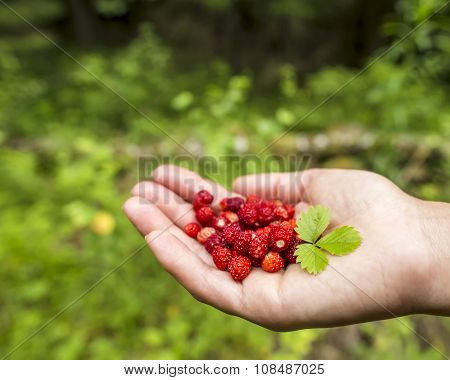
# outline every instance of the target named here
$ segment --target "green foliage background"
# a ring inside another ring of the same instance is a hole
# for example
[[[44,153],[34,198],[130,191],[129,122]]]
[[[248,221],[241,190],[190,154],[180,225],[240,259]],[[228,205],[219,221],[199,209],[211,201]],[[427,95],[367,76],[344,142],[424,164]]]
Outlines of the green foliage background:
[[[221,55],[186,63],[162,32],[157,32],[152,22],[140,22],[137,34],[125,42],[113,44],[78,44],[52,25],[66,13],[63,2],[47,0],[38,3],[21,0],[7,2],[74,56],[80,66],[6,8],[0,7],[0,131],[0,355],[5,355],[144,243],[122,214],[121,206],[138,177],[137,157],[147,154],[174,155],[185,153],[150,122],[116,95],[120,95],[199,156],[258,152],[386,49],[446,2],[437,0],[398,0],[374,32],[381,36],[382,44],[360,58],[362,65],[327,63],[307,72],[299,71],[292,59],[280,60],[270,67],[270,80],[264,80],[259,66],[236,67]],[[286,333],[271,332],[196,302],[160,268],[147,250],[143,250],[12,354],[10,358],[171,359],[250,359],[337,358],[416,359],[441,358],[439,354],[398,321],[392,320],[326,330],[318,329]],[[369,169],[385,175],[411,194],[427,199],[450,201],[449,17],[448,9],[432,19],[268,149],[267,154],[312,152],[313,166]],[[416,316],[401,319],[450,356],[450,323],[448,319],[430,316]],[[266,2],[265,18],[288,14],[299,23],[321,20],[321,11],[306,1]],[[124,0],[98,0],[92,3],[103,17],[120,17],[135,3]],[[213,14],[226,14],[237,1],[203,0],[200,5]],[[353,1],[337,1],[335,7],[352,10]],[[219,173],[213,178],[228,185],[231,179]],[[190,1],[180,1],[174,8],[192,6]]]

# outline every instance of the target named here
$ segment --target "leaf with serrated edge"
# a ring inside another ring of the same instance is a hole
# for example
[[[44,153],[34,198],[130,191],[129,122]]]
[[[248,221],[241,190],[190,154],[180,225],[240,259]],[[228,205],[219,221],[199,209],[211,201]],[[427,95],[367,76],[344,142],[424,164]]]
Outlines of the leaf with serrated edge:
[[[295,230],[303,241],[306,241],[314,244],[321,234],[322,234],[329,224],[331,219],[331,211],[327,207],[320,205],[310,207],[307,211],[306,211],[301,214],[299,220],[297,220],[297,227]]]
[[[348,254],[355,250],[361,243],[361,237],[358,231],[352,227],[348,226],[341,226],[320,239],[316,244],[316,245],[334,255],[341,256]]]
[[[301,267],[311,274],[317,274],[323,271],[327,267],[328,263],[328,259],[325,253],[321,250],[315,246],[311,244],[302,244],[297,247],[295,254],[297,263],[300,263]]]

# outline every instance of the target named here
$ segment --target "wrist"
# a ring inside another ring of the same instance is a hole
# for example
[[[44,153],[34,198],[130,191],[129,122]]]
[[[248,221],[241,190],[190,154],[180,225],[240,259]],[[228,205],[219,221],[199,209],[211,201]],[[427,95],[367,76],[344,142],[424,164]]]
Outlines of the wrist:
[[[428,264],[424,281],[424,289],[418,312],[442,315],[450,315],[450,204],[441,202],[435,202],[419,201],[419,207],[421,208],[420,219],[420,231],[424,244],[425,254],[427,257]]]

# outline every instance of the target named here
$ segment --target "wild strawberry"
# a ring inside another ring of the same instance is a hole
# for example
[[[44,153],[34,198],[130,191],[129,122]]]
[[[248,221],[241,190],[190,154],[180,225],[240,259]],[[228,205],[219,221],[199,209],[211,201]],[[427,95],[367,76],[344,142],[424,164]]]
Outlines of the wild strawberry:
[[[223,235],[225,240],[227,244],[233,244],[236,238],[237,234],[241,232],[243,230],[238,222],[236,222],[226,226],[223,231]]]
[[[231,223],[237,222],[239,219],[239,218],[236,213],[235,213],[231,211],[223,211],[218,215],[224,217]]]
[[[214,213],[212,208],[208,206],[203,206],[205,207],[202,207],[196,211],[196,217],[200,224],[205,225],[210,225],[214,216]]]
[[[284,207],[288,214],[288,218],[290,219],[294,217],[295,211],[295,207],[291,204],[284,204]]]
[[[197,234],[200,232],[201,228],[201,227],[198,223],[192,222],[194,223],[188,223],[184,228],[184,232],[189,236],[193,238],[196,238]]]
[[[243,198],[239,197],[227,197],[229,198],[224,198],[220,201],[219,206],[223,211],[228,211],[237,212],[244,203],[245,202]]]
[[[271,224],[271,231],[269,237],[269,245],[272,250],[276,252],[280,252],[287,248],[289,242],[293,233],[293,230],[289,223],[290,222],[285,222],[278,224]]]
[[[239,255],[246,255],[248,251],[249,245],[253,238],[253,231],[249,230],[245,230],[237,233],[233,243],[233,250]]]
[[[286,266],[290,264],[295,264],[296,262],[296,257],[293,253],[289,252],[285,251],[287,252],[283,252],[283,257],[285,261],[286,265]]]
[[[268,251],[268,237],[264,234],[260,234],[250,241],[250,242],[248,250],[248,255],[255,259],[259,260],[261,259],[265,256]]]
[[[287,221],[290,223],[291,227],[295,229],[297,227],[297,223],[296,219],[292,218]]]
[[[235,281],[241,281],[247,277],[251,270],[252,266],[251,260],[247,257],[243,256],[238,256],[231,258],[228,264],[228,270],[230,274]]]
[[[255,230],[255,231],[257,235],[260,235],[265,234],[264,229],[263,227],[260,227]]]
[[[256,204],[246,203],[239,209],[238,213],[238,215],[240,222],[250,227],[254,226],[258,221],[258,207]]]
[[[225,228],[226,225],[230,224],[229,220],[222,216],[217,216],[219,217],[213,217],[212,222],[212,228],[213,226],[216,230],[221,231]]]
[[[296,257],[294,254],[298,245],[301,244],[302,240],[294,233],[293,233],[286,249],[282,253],[283,256],[286,262],[292,264],[296,263]]]
[[[281,224],[280,225],[284,227],[285,228],[289,229],[292,228],[290,222],[288,221],[283,221],[279,223]]]
[[[262,199],[258,196],[253,194],[247,196],[246,202],[252,204],[258,204],[261,200]]]
[[[284,267],[284,261],[280,254],[276,252],[269,252],[264,258],[262,262],[261,266],[264,271],[272,273],[276,272],[280,270]]]
[[[266,202],[262,201],[258,209],[258,220],[261,225],[266,225],[274,221],[274,208],[272,203],[270,202]]]
[[[222,247],[218,246],[216,247],[215,247],[211,254],[214,262],[217,268],[223,271],[226,271],[228,267],[228,264],[232,257],[231,258],[231,253],[229,249],[225,247]]]
[[[289,217],[288,211],[282,206],[276,206],[273,211],[274,219],[281,221],[284,221],[288,219]]]
[[[211,204],[214,198],[212,194],[205,190],[201,190],[196,194],[192,203],[193,203],[194,210],[198,210],[203,207],[207,206]]]
[[[249,258],[251,262],[253,267],[261,267],[262,263],[262,259],[256,259],[250,256],[249,257]]]
[[[222,235],[217,233],[214,233],[208,238],[204,244],[205,249],[210,253],[217,247],[225,247],[225,241]]]
[[[210,236],[216,233],[215,229],[211,227],[203,227],[197,235],[197,240],[202,244],[204,244]]]
[[[259,228],[256,230],[257,235],[261,235],[262,234],[267,236],[268,237],[269,237],[271,229],[271,227],[270,226],[267,226]]]

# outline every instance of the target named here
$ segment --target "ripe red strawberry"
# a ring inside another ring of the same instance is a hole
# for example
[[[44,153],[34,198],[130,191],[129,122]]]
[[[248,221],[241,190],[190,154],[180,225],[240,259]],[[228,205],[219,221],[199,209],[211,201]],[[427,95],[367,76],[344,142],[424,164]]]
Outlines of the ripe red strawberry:
[[[258,220],[261,225],[266,225],[274,221],[274,207],[272,203],[270,202],[266,202],[262,201],[260,205],[258,211]]]
[[[196,217],[200,224],[205,225],[210,225],[214,216],[214,212],[212,208],[208,206],[204,206],[196,211]]]
[[[261,267],[262,263],[262,259],[256,259],[250,256],[249,257],[249,258],[251,262],[253,267]]]
[[[218,215],[224,217],[231,223],[237,222],[239,219],[239,218],[236,213],[235,213],[231,211],[223,211]]]
[[[223,211],[228,211],[237,212],[244,203],[244,199],[240,197],[227,197],[229,198],[224,198],[220,201],[219,206]]]
[[[210,236],[216,233],[215,229],[211,227],[203,227],[197,235],[197,240],[202,244],[204,244]]]
[[[212,257],[215,264],[217,268],[223,271],[226,271],[228,267],[228,264],[232,258],[230,250],[228,248],[224,247],[216,246],[212,252]]]
[[[226,227],[226,225],[230,224],[229,220],[227,219],[223,216],[219,216],[217,217],[213,217],[212,222],[212,228],[213,226],[216,230],[221,231]]]
[[[226,226],[223,231],[223,235],[225,240],[227,244],[233,244],[236,238],[237,234],[241,232],[243,230],[238,222],[236,222]]]
[[[284,207],[288,214],[288,218],[290,219],[294,217],[295,211],[295,207],[291,204],[284,204]]]
[[[214,233],[208,238],[204,244],[205,249],[210,253],[217,247],[225,247],[225,241],[222,235],[217,233]]]
[[[274,219],[281,221],[285,221],[285,220],[289,219],[289,215],[287,210],[282,206],[276,206],[274,209],[273,213],[274,215]]]
[[[194,208],[194,210],[198,210],[203,207],[207,206],[211,204],[214,198],[212,194],[205,190],[201,190],[196,194],[192,203]]]
[[[276,252],[280,252],[287,248],[289,242],[293,233],[293,230],[289,223],[290,222],[285,222],[278,224],[271,224],[271,231],[269,237],[269,245],[272,250]]]
[[[280,225],[285,227],[286,228],[292,228],[290,222],[288,221],[284,221],[280,222]]]
[[[252,204],[256,204],[260,202],[261,200],[262,199],[258,196],[253,194],[247,196],[246,202]]]
[[[297,226],[296,219],[292,218],[287,221],[290,223],[291,227],[295,229]]]
[[[202,203],[207,204],[211,204],[213,201],[214,197],[211,193],[206,190],[200,190],[196,195],[196,196]]]
[[[233,243],[233,250],[239,255],[243,255],[243,256],[247,254],[250,243],[252,241],[253,237],[253,231],[249,230],[245,230],[237,233]]]
[[[298,245],[301,244],[302,240],[294,233],[293,233],[286,249],[282,253],[283,256],[286,262],[292,264],[296,263],[296,257],[294,254]]]
[[[286,266],[290,264],[295,264],[296,262],[296,257],[293,253],[289,252],[283,252],[283,257],[285,261],[286,265]]]
[[[269,226],[262,227],[257,229],[256,231],[257,235],[258,235],[262,234],[267,236],[268,237],[269,237],[271,229],[271,228],[270,224]]]
[[[258,221],[258,204],[246,203],[238,210],[240,211],[237,212],[240,222],[250,227],[254,226]]]
[[[280,254],[276,252],[269,252],[264,258],[261,266],[264,271],[272,273],[276,272],[280,270],[284,267],[284,261]]]
[[[251,260],[247,257],[243,256],[238,256],[231,258],[228,264],[228,270],[230,274],[235,281],[241,281],[247,277],[251,270],[252,266]]]
[[[253,258],[259,260],[263,258],[266,254],[268,251],[268,237],[264,234],[260,234],[250,241],[249,247],[248,250],[248,255]]]
[[[197,223],[193,222],[194,223],[188,223],[184,228],[185,233],[189,236],[193,238],[196,238],[197,235],[200,231],[201,230],[201,226]]]

